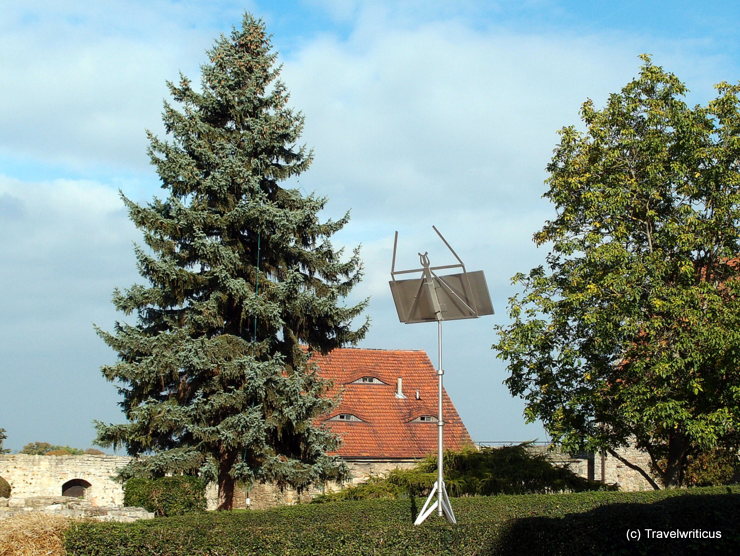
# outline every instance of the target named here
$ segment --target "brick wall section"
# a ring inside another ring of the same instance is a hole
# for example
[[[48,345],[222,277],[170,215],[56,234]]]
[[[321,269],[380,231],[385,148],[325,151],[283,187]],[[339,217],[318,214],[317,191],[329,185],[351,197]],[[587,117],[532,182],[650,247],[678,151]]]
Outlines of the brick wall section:
[[[588,459],[587,457],[576,457],[560,452],[549,452],[545,452],[550,461],[555,465],[563,467],[568,467],[572,472],[581,477],[589,478]]]
[[[654,490],[649,482],[638,472],[627,466],[616,458],[608,454],[597,454],[592,456],[593,461],[592,470],[589,470],[588,456],[573,456],[555,451],[548,451],[546,447],[537,446],[532,449],[544,452],[555,465],[567,466],[576,474],[582,477],[602,482],[609,485],[616,484],[621,491],[633,491]],[[635,464],[646,470],[650,469],[650,459],[646,453],[631,447],[627,447],[616,450],[620,455],[630,462]]]

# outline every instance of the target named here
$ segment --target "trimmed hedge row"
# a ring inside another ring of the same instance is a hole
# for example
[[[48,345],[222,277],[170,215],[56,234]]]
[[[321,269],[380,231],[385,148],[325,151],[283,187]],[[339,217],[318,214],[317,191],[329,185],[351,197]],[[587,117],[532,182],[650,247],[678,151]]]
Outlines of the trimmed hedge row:
[[[201,513],[129,524],[84,523],[73,526],[66,534],[66,548],[71,555],[175,555],[208,554],[214,556],[245,554],[292,556],[328,555],[525,554],[695,553],[740,553],[740,541],[734,516],[740,515],[740,486],[635,493],[593,492],[553,495],[507,495],[492,497],[468,497],[452,500],[459,525],[453,526],[433,517],[418,527],[411,525],[421,499],[393,500],[372,500],[286,507],[270,510]],[[721,531],[721,539],[648,539],[647,528],[656,531]],[[627,540],[627,530],[642,531],[641,541]]]
[[[693,496],[673,496],[649,504],[617,503],[559,517],[535,517],[513,520],[505,526],[489,549],[489,553],[502,555],[539,554],[567,555],[574,554],[637,554],[664,555],[687,554],[737,554],[740,549],[740,532],[737,519],[740,511],[740,494],[702,494]]]

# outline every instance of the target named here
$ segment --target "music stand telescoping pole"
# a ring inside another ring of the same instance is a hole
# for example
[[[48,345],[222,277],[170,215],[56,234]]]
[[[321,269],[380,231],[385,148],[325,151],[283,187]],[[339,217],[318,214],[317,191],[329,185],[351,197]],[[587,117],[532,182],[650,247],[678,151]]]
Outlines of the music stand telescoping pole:
[[[415,521],[415,525],[420,525],[436,508],[439,517],[445,516],[450,523],[455,524],[456,520],[444,483],[443,457],[444,429],[443,401],[442,324],[443,320],[454,320],[474,318],[494,313],[483,271],[467,272],[462,261],[434,225],[434,230],[459,263],[432,267],[427,253],[419,253],[421,268],[395,271],[398,232],[395,232],[391,273],[392,279],[389,283],[400,322],[407,323],[436,322],[438,341],[438,450],[437,479],[421,511]],[[421,272],[421,276],[414,279],[396,280],[397,275]],[[461,269],[462,273],[439,276],[437,270]]]

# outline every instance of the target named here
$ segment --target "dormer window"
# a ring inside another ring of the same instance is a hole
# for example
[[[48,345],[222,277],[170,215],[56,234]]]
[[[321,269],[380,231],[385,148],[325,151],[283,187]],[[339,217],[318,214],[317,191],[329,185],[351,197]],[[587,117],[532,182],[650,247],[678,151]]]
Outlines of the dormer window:
[[[364,422],[360,418],[353,414],[346,413],[342,413],[330,418],[328,421],[351,422]]]
[[[438,422],[438,418],[436,416],[430,415],[422,415],[418,417],[409,422],[414,423],[436,423]]]
[[[352,384],[385,384],[385,383],[376,377],[372,376],[364,376],[352,382]]]

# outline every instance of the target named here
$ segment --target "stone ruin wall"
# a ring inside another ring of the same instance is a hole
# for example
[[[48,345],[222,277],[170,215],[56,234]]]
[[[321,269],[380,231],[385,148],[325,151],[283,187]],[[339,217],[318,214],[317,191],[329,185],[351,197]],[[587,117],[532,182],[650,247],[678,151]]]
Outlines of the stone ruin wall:
[[[301,493],[293,489],[287,489],[281,490],[271,484],[257,484],[247,491],[238,487],[235,493],[234,508],[265,509],[282,505],[289,505],[308,502],[316,496],[325,493],[338,491],[345,487],[362,483],[370,477],[384,475],[395,469],[407,469],[416,465],[417,460],[390,461],[373,460],[355,461],[347,462],[352,478],[347,482],[343,484],[332,482],[320,487],[313,487]],[[206,496],[208,509],[215,509],[217,505],[217,487],[212,483],[207,486]]]
[[[123,505],[123,487],[114,478],[118,470],[130,461],[131,457],[102,455],[60,456],[38,456],[16,454],[12,455],[0,455],[0,476],[11,485],[11,498],[50,497],[60,497],[64,483],[76,479],[85,480],[90,486],[85,492],[85,502],[94,507],[114,507]],[[578,475],[611,484],[615,483],[624,491],[651,490],[650,485],[639,473],[629,468],[612,456],[573,457],[555,452],[547,454],[555,464],[568,466]],[[261,509],[282,505],[306,502],[318,494],[339,490],[343,485],[329,483],[323,487],[311,489],[300,494],[292,489],[280,490],[269,484],[258,484],[248,491],[238,490],[236,494],[235,507]],[[372,476],[380,476],[396,468],[408,468],[416,464],[415,460],[391,461],[366,460],[348,462],[353,479],[347,484],[357,484]],[[629,448],[620,451],[630,461],[640,464],[647,464],[647,454]],[[210,483],[206,492],[208,509],[215,509],[217,505],[216,486]]]
[[[94,507],[114,507],[123,505],[123,487],[114,478],[118,470],[132,459],[126,456],[94,455],[70,456],[50,456],[15,454],[11,455],[0,455],[0,476],[11,485],[11,505],[3,504],[1,508],[16,507],[31,507],[20,500],[38,497],[59,498],[66,483],[76,479],[85,481],[91,485],[85,492],[85,502]],[[322,488],[313,488],[300,494],[292,489],[279,490],[272,484],[257,484],[249,491],[237,490],[235,503],[236,507],[262,509],[276,506],[310,501],[316,495],[341,489],[343,485],[330,483]],[[362,482],[372,475],[382,475],[395,468],[407,468],[416,464],[413,459],[398,462],[378,461],[366,461],[348,462],[352,478],[348,485]],[[215,509],[217,505],[217,487],[213,483],[208,486],[206,493],[208,509]]]
[[[62,495],[62,487],[70,480],[80,479],[92,485],[85,491],[85,497],[93,506],[123,506],[123,491],[121,485],[113,480],[118,470],[130,461],[130,457],[102,455],[56,456],[13,454],[15,455],[0,455],[0,477],[4,478],[11,486],[11,497],[58,497]]]
[[[28,512],[37,512],[71,518],[83,518],[98,521],[133,522],[142,519],[153,519],[155,514],[139,507],[105,506],[93,505],[87,499],[65,496],[35,496],[26,498],[22,497],[0,498],[0,522],[5,519]]]
[[[616,485],[620,491],[635,491],[654,490],[649,482],[638,472],[625,465],[618,459],[608,454],[596,454],[588,456],[572,456],[558,452],[548,452],[543,448],[549,458],[555,465],[566,466],[577,475],[588,479],[598,481],[608,485]],[[650,459],[646,453],[633,448],[621,448],[617,452],[627,460],[645,469],[650,469]]]
[[[620,490],[629,491],[635,491],[652,490],[650,483],[638,472],[628,467],[616,458],[608,454],[596,456],[595,461],[596,480],[600,480],[607,484],[617,484]],[[628,447],[619,449],[618,453],[628,461],[638,465],[644,469],[650,469],[650,459],[648,454],[635,448]]]

